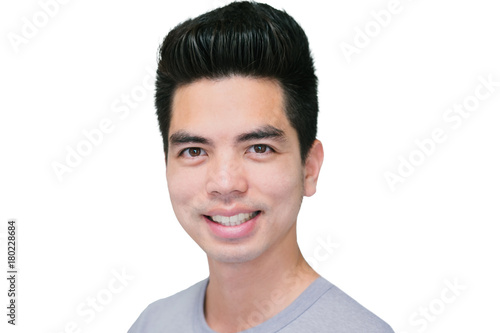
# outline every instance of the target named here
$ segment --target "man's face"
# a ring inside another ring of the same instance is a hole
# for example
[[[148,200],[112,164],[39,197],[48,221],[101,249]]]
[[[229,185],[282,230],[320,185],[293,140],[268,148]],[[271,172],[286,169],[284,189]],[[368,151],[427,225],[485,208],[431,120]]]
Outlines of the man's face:
[[[179,88],[174,95],[169,133],[169,146],[167,160],[167,178],[170,197],[176,217],[186,231],[208,255],[209,259],[225,262],[245,262],[292,246],[295,242],[295,224],[303,196],[315,193],[317,174],[322,161],[316,168],[308,166],[310,162],[302,164],[297,133],[290,124],[284,112],[282,89],[275,81],[235,76],[218,80],[203,79]]]

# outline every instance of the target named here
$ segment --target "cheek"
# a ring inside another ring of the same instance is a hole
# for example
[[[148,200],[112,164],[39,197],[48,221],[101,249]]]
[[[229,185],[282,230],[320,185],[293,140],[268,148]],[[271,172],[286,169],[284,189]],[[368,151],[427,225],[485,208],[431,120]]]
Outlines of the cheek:
[[[201,189],[200,187],[202,183],[196,178],[196,173],[188,172],[185,170],[171,168],[167,170],[167,183],[171,202],[176,213],[179,213],[178,209],[186,208],[189,206],[195,196],[200,193]]]
[[[302,198],[303,192],[303,186],[302,173],[300,168],[294,168],[289,165],[282,165],[279,167],[259,168],[259,170],[255,170],[252,174],[253,183],[265,194],[278,200],[282,203],[291,202],[294,198],[298,197]]]

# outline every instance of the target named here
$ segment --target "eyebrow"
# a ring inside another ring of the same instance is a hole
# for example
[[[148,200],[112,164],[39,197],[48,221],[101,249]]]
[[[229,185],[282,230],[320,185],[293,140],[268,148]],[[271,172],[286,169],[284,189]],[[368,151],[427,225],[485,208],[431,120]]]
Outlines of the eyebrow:
[[[208,139],[200,136],[194,135],[192,135],[187,132],[181,130],[173,134],[169,137],[170,144],[173,145],[179,145],[187,143],[195,143],[211,145],[211,141]]]
[[[281,130],[275,127],[270,125],[266,125],[250,132],[242,134],[237,137],[237,142],[245,142],[254,140],[267,139],[274,139],[278,141],[286,141],[286,137],[284,131]]]
[[[274,139],[278,141],[286,141],[286,137],[284,131],[270,125],[266,125],[249,132],[238,135],[235,141],[239,143],[255,140],[266,139]],[[211,140],[197,135],[193,135],[183,130],[180,130],[169,137],[170,144],[174,146],[189,143],[193,143],[211,145],[213,144]]]

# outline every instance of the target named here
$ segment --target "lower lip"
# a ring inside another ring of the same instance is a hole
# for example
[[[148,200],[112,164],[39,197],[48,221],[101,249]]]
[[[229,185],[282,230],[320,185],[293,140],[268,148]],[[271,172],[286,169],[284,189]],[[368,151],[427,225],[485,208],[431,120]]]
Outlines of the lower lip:
[[[251,234],[254,229],[256,225],[257,220],[261,215],[260,211],[255,217],[239,225],[235,226],[225,226],[221,224],[214,222],[210,220],[204,216],[205,220],[208,224],[212,232],[218,237],[226,239],[238,239],[246,237]]]

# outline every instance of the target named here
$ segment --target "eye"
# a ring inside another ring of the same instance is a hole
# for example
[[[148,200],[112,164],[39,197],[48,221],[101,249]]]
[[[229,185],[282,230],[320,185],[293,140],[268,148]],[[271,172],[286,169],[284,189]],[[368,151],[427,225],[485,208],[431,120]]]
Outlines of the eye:
[[[201,156],[206,155],[206,153],[202,148],[196,147],[189,147],[191,148],[186,148],[181,151],[179,155],[179,156],[186,157],[197,157]]]
[[[267,145],[263,144],[258,144],[251,146],[248,150],[249,152],[254,153],[261,154],[270,153],[274,151],[272,148]]]

